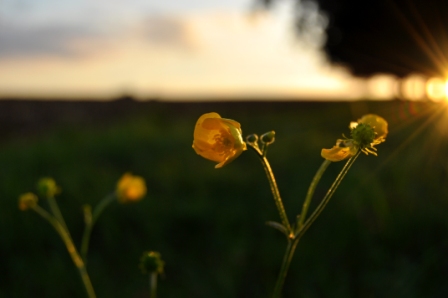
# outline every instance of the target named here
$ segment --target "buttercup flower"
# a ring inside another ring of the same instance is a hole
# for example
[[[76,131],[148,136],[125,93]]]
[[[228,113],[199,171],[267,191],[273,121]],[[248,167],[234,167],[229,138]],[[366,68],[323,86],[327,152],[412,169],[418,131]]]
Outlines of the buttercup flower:
[[[240,124],[234,120],[221,118],[219,114],[215,113],[208,113],[201,116],[198,120],[195,127],[194,134],[193,148],[197,154],[207,159],[217,162],[219,163],[214,168],[220,168],[227,164],[239,156],[246,149],[246,144],[242,138],[242,132]]]
[[[133,175],[129,173],[125,173],[120,179],[117,184],[116,192],[118,200],[123,203],[133,202],[141,200],[146,194],[147,189],[146,187],[145,180],[141,177]]]
[[[321,154],[322,157],[330,161],[337,162],[352,157],[360,150],[366,154],[370,153],[376,155],[376,149],[374,146],[383,142],[384,142],[388,132],[388,125],[386,120],[379,116],[374,114],[369,114],[364,116],[356,122],[351,122],[349,126],[351,130],[350,137],[352,138],[338,139],[335,146],[330,149],[322,149]]]
[[[358,120],[358,124],[362,123],[368,125],[374,129],[375,135],[374,140],[372,143],[375,145],[385,141],[385,139],[388,133],[388,125],[387,121],[383,118],[377,115],[373,114],[367,114],[362,117],[362,118]],[[357,126],[356,124],[355,127]]]
[[[28,192],[29,193],[22,194],[19,198],[18,206],[21,211],[25,211],[36,206],[38,202],[38,198],[34,193]]]

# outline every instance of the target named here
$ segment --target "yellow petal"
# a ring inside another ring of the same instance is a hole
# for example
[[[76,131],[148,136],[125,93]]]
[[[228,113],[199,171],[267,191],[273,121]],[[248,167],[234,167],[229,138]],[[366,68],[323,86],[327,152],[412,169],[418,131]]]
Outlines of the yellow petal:
[[[343,147],[335,146],[330,149],[322,149],[321,154],[322,157],[330,161],[335,162],[341,161],[345,159],[349,158],[353,155],[352,151],[350,147]]]

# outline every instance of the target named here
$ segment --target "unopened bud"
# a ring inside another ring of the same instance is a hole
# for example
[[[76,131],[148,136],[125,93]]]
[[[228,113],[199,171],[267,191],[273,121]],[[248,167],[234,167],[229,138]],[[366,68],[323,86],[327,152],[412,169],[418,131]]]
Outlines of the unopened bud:
[[[261,141],[262,142],[267,145],[268,145],[272,144],[275,140],[275,131],[271,131],[264,134],[260,137]]]
[[[151,251],[148,251],[144,252],[140,260],[140,262],[139,266],[142,271],[142,273],[153,273],[162,274],[164,270],[164,267],[165,263],[161,258],[161,256],[159,252]]]
[[[57,194],[60,193],[60,189],[52,178],[48,177],[44,177],[39,180],[37,184],[37,188],[39,193],[44,197],[53,197]]]
[[[38,198],[34,193],[28,192],[29,193],[22,194],[19,198],[18,206],[21,211],[25,211],[32,208],[36,206],[38,202]]]
[[[251,134],[246,137],[246,142],[252,145],[253,145],[257,144],[258,140],[258,135],[256,134]]]

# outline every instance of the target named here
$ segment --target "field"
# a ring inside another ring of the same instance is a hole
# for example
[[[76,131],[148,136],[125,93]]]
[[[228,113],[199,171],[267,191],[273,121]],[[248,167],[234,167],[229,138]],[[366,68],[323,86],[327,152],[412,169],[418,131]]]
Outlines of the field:
[[[310,181],[323,160],[320,154],[321,148],[331,148],[342,133],[349,134],[348,124],[366,113],[377,113],[389,122],[389,134],[385,143],[378,145],[378,156],[360,156],[326,208],[298,245],[285,285],[284,297],[354,297],[448,297],[448,291],[448,146],[448,116],[446,106],[440,103],[395,101],[381,102],[233,102],[199,103],[137,102],[123,100],[111,103],[6,101],[0,103],[0,270],[0,297],[86,297],[81,281],[61,240],[50,225],[33,212],[21,212],[17,207],[17,198],[22,193],[35,190],[36,181],[43,176],[53,177],[63,190],[57,199],[75,241],[79,245],[83,229],[82,205],[96,203],[114,190],[117,181],[124,172],[131,172],[146,179],[149,194],[141,202],[126,205],[112,204],[99,219],[93,231],[88,261],[88,269],[98,297],[148,297],[147,278],[138,268],[139,259],[144,250],[158,250],[166,263],[165,272],[159,283],[158,297],[269,297],[273,289],[286,244],[283,234],[265,225],[268,220],[279,220],[262,166],[254,153],[249,150],[222,169],[214,169],[214,163],[198,156],[192,148],[194,124],[201,114],[213,111],[241,123],[244,135],[276,130],[276,142],[270,147],[268,156],[276,176],[288,215],[292,219],[299,212]],[[341,162],[331,164],[317,189],[312,208],[324,194],[343,166]]]

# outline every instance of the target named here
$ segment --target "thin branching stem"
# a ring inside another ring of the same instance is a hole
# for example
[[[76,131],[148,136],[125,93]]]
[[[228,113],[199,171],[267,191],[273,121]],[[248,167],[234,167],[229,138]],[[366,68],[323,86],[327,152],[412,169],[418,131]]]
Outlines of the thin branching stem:
[[[330,200],[332,196],[338,187],[350,168],[353,164],[361,152],[360,149],[354,156],[349,159],[327,192],[325,196],[317,207],[312,214],[297,233],[296,233],[295,237],[300,239],[307,230],[320,214],[326,206]]]
[[[309,187],[305,200],[303,204],[302,209],[299,220],[299,225],[298,223],[297,229],[301,229],[305,221],[311,200],[314,194],[316,188],[322,176],[328,167],[331,163],[332,162],[328,160],[324,160],[324,161],[316,173]]]
[[[69,231],[61,212],[55,198],[52,196],[46,197],[49,204],[50,209],[55,218],[56,218],[65,229],[68,232]]]
[[[79,254],[71,238],[66,229],[60,222],[56,217],[49,213],[38,205],[37,205],[32,208],[37,213],[50,223],[62,239],[71,257],[73,262],[77,268],[79,272],[89,298],[97,298],[93,288],[90,278],[86,269],[85,264]]]
[[[286,278],[288,270],[297,246],[301,238],[307,230],[320,214],[325,207],[347,173],[359,155],[361,151],[358,151],[357,154],[349,159],[333,183],[325,196],[308,220],[303,223],[304,219],[300,218],[298,230],[292,238],[288,242],[279,275],[274,290],[273,298],[278,298],[280,297],[284,282]],[[326,161],[325,160],[317,172],[310,185],[304,205],[309,204],[306,200],[311,200],[315,189],[323,174],[330,162]],[[304,218],[307,212],[302,210],[302,214]],[[302,221],[303,225],[299,225]],[[307,210],[308,206],[306,206]]]
[[[85,227],[84,232],[82,237],[81,248],[81,255],[85,263],[87,262],[87,256],[89,245],[91,233],[94,225],[99,217],[107,206],[111,203],[116,200],[116,196],[115,193],[109,195],[102,199],[98,205],[95,208],[92,215],[90,220],[86,220],[85,223]]]
[[[250,147],[256,152],[260,159],[264,169],[270,185],[271,191],[272,192],[277,209],[283,225],[288,232],[288,236],[294,234],[290,224],[283,204],[277,184],[275,178],[274,174],[266,156],[260,149],[249,144]]]

